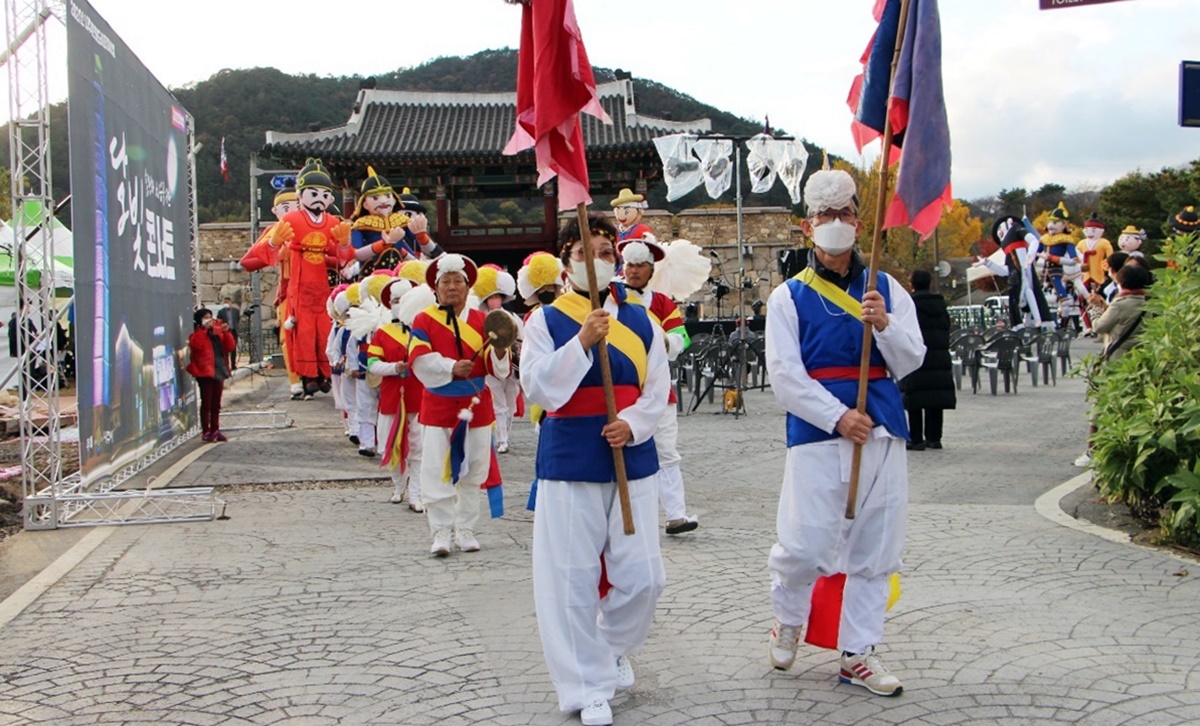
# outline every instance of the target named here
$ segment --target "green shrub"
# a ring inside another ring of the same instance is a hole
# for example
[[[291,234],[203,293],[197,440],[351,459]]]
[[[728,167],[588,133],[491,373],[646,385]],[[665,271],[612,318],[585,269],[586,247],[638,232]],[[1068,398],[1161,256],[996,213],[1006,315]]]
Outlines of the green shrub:
[[[1092,438],[1094,480],[1101,493],[1111,501],[1125,502],[1137,516],[1158,520],[1165,541],[1191,547],[1200,546],[1200,311],[1200,239],[1195,234],[1168,240],[1159,259],[1168,262],[1168,268],[1155,270],[1156,279],[1147,300],[1137,346],[1118,360],[1101,366],[1096,360],[1085,360],[1081,367],[1092,370],[1088,397],[1093,403],[1097,432]]]

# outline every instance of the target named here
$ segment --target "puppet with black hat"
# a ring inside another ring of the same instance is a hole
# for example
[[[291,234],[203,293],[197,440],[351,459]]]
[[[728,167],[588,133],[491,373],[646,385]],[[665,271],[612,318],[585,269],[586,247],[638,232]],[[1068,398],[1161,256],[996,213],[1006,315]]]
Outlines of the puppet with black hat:
[[[1002,266],[985,258],[977,258],[976,265],[984,266],[996,276],[1009,278],[1008,282],[1010,326],[1016,331],[1025,325],[1023,309],[1027,312],[1034,327],[1053,324],[1048,305],[1043,294],[1042,287],[1033,268],[1030,248],[1038,243],[1036,236],[1026,229],[1021,220],[1013,216],[1006,216],[997,220],[993,227],[992,236],[995,243],[1004,250],[1006,265]]]
[[[360,188],[360,194],[353,217],[353,228],[351,234],[351,243],[360,266],[358,272],[360,278],[368,276],[378,269],[392,269],[416,255],[405,241],[410,217],[397,209],[401,203],[388,181],[368,165],[368,176]]]

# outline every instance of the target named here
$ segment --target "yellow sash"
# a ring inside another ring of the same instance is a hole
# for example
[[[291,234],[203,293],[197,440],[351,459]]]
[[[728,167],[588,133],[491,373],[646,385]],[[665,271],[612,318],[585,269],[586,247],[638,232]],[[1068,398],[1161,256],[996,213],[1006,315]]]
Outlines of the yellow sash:
[[[466,322],[459,318],[458,332],[462,342],[471,349],[471,353],[480,351],[484,345],[483,336]],[[453,334],[455,330],[453,324],[446,321],[447,312],[436,305],[422,311],[435,322],[448,330]]]
[[[609,330],[606,340],[609,345],[614,347],[632,362],[637,371],[639,384],[644,384],[648,366],[648,358],[645,344],[637,334],[613,315],[610,319]],[[575,294],[566,294],[555,300],[552,306],[566,315],[581,326],[591,310],[591,303],[586,296]]]
[[[809,266],[793,277],[795,279],[806,285],[823,297],[838,306],[861,322],[862,318],[862,303],[831,282],[817,275],[813,269]]]

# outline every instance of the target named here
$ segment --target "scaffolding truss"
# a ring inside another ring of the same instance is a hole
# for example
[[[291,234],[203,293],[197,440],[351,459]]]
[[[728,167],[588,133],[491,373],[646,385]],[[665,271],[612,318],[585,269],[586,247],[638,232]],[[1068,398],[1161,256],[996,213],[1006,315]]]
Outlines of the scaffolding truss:
[[[20,443],[25,528],[31,530],[104,524],[123,524],[212,519],[217,501],[210,488],[115,491],[116,487],[193,436],[195,431],[175,438],[118,470],[85,483],[78,474],[63,478],[57,337],[51,224],[31,222],[25,214],[15,214],[12,220],[18,297],[18,380]],[[0,58],[8,70],[10,166],[13,210],[25,209],[28,202],[47,210],[55,209],[52,187],[46,35],[46,23],[53,17],[66,25],[65,3],[60,0],[5,0],[6,51]],[[189,201],[192,221],[190,247],[193,260],[197,259],[195,144],[193,121],[189,115]],[[195,261],[192,266],[193,291],[198,294]]]

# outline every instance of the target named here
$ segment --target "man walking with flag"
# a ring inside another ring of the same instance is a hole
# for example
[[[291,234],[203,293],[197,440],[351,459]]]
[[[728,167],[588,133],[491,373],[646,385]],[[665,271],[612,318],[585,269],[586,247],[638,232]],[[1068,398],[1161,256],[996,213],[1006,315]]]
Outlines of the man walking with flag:
[[[905,412],[897,381],[921,366],[925,351],[912,300],[897,280],[880,271],[876,290],[868,290],[868,272],[853,248],[860,225],[855,182],[846,171],[835,170],[815,172],[804,187],[808,216],[801,229],[816,242],[805,270],[774,290],[768,301],[765,354],[774,395],[787,413],[787,454],[783,485],[777,512],[777,542],[771,549],[772,604],[776,620],[770,639],[770,663],[785,671],[792,666],[803,626],[810,621],[814,586],[819,577],[846,573],[835,646],[842,651],[840,681],[863,686],[876,695],[897,696],[903,688],[899,679],[888,672],[874,650],[882,638],[889,577],[900,569],[905,532],[908,483],[905,445],[908,435]],[[874,328],[865,414],[855,409],[864,324]],[[845,518],[853,445],[863,447],[856,519]]]

